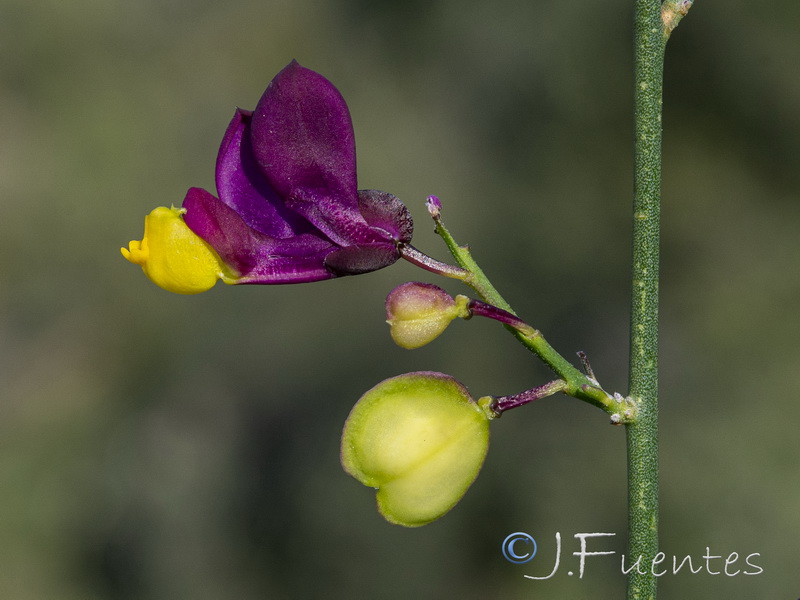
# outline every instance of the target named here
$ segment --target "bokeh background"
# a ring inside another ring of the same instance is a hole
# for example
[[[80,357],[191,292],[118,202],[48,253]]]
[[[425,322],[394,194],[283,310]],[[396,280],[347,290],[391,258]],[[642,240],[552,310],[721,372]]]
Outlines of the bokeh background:
[[[252,109],[269,80],[292,58],[326,75],[340,88],[352,111],[358,144],[360,185],[393,192],[406,202],[417,220],[416,246],[443,259],[446,254],[423,210],[426,194],[439,194],[449,227],[474,253],[509,302],[565,355],[584,349],[606,389],[626,390],[632,141],[631,2],[427,0],[231,0],[224,3],[207,0],[0,0],[0,598],[14,600],[289,598],[621,598],[624,588],[618,557],[589,559],[584,580],[573,576],[576,532],[617,532],[594,548],[624,552],[626,521],[624,430],[609,426],[600,411],[569,398],[555,396],[494,422],[492,446],[484,470],[462,502],[440,522],[412,531],[386,524],[374,509],[374,494],[343,473],[337,460],[340,428],[358,396],[381,379],[412,370],[441,370],[461,380],[477,395],[514,393],[545,381],[550,374],[493,322],[458,322],[436,343],[411,353],[392,346],[383,319],[384,294],[402,281],[437,279],[405,263],[369,275],[300,286],[218,288],[197,297],[178,297],[155,288],[117,250],[141,234],[143,216],[157,205],[179,203],[189,185],[212,189],[217,144],[236,106]],[[660,580],[663,598],[794,598],[800,595],[800,479],[798,469],[800,330],[800,75],[800,3],[699,0],[670,42],[666,71],[662,311],[662,550],[670,557],[741,554],[757,553],[762,575],[667,574]],[[500,555],[500,542],[513,531],[527,531],[539,540],[540,555],[526,566],[511,565]],[[556,531],[564,538],[562,569],[548,582],[522,578],[551,571]],[[451,281],[438,281],[454,293],[466,291]]]

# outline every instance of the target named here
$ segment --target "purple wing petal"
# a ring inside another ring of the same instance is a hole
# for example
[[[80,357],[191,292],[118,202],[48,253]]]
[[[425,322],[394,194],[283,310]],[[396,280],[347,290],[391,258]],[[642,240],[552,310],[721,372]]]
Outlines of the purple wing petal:
[[[392,194],[375,190],[360,190],[358,193],[359,209],[369,227],[353,232],[353,237],[359,239],[355,243],[333,252],[327,256],[325,265],[339,274],[357,274],[373,271],[393,264],[399,257],[397,243],[409,242],[412,238],[413,230],[413,221],[404,204]]]
[[[394,245],[383,244],[372,246],[351,246],[330,252],[325,261],[326,266],[334,271],[338,275],[352,275],[365,273],[377,270],[393,264],[399,257],[399,253]]]
[[[336,276],[325,265],[325,257],[338,248],[329,241],[319,236],[308,233],[281,240],[275,239],[249,228],[238,214],[207,191],[199,188],[191,188],[186,195],[182,207],[186,209],[184,220],[191,229],[213,247],[225,262],[238,271],[241,276],[236,282],[268,284],[313,282]]]
[[[356,161],[354,136],[349,111],[340,93],[327,79],[293,61],[274,78],[260,100],[253,115],[253,128],[251,140],[255,156],[269,182],[278,193],[285,198],[295,189],[300,188],[327,192],[351,199],[355,210],[356,184]]]
[[[199,188],[189,188],[183,202],[183,208],[187,210],[184,216],[184,220],[191,230],[213,247],[225,262],[233,267],[241,274],[248,272],[252,267],[252,262],[248,251],[251,246],[251,230],[234,210],[224,204],[206,190]]]
[[[285,238],[311,229],[310,224],[285,208],[279,196],[270,186],[259,169],[249,143],[251,112],[237,109],[221,143],[216,165],[216,184],[220,200],[239,214],[247,225],[256,230],[275,238]]]
[[[399,257],[397,243],[410,242],[413,232],[413,221],[404,204],[392,194],[375,190],[359,190],[358,195],[360,211],[369,227],[360,233],[366,237],[378,237],[378,242],[361,242],[332,252],[326,259],[326,265],[339,274],[357,274],[373,271],[393,264]]]
[[[387,237],[384,232],[369,226],[359,210],[351,208],[338,201],[335,197],[318,193],[313,190],[297,189],[286,199],[286,205],[293,210],[304,217],[320,231],[340,246],[379,243],[386,241]]]
[[[325,78],[293,61],[274,78],[260,100],[253,114],[250,140],[254,155],[262,172],[271,186],[285,200],[287,205],[307,219],[339,245],[368,241],[362,230],[365,223],[358,210],[355,145],[352,124],[347,106],[339,91]]]
[[[359,190],[358,197],[360,211],[366,221],[370,226],[378,228],[386,232],[390,238],[398,242],[410,242],[413,234],[413,219],[404,204],[394,195],[376,190]]]
[[[257,248],[256,260],[253,269],[244,277],[240,278],[239,283],[248,284],[275,284],[306,283],[334,278],[337,274],[328,269],[325,264],[325,260],[336,247],[325,241],[311,234],[304,234],[284,241],[280,249],[281,254],[275,254],[270,252],[264,247]]]

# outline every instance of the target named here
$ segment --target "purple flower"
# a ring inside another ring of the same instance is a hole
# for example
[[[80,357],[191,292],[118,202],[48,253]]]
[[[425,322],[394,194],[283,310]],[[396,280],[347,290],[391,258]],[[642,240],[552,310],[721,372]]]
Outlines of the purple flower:
[[[204,189],[190,188],[180,210],[173,210],[172,220],[183,220],[163,229],[146,223],[145,239],[122,250],[126,258],[143,266],[146,273],[160,286],[182,293],[205,291],[219,278],[228,283],[272,284],[309,282],[376,270],[394,263],[399,257],[398,246],[411,240],[414,225],[405,207],[395,196],[381,191],[357,189],[355,144],[351,119],[345,102],[338,90],[325,78],[293,61],[273,79],[253,111],[237,110],[223,138],[216,163],[216,185],[219,199]],[[200,285],[170,283],[174,276],[183,276],[186,260],[183,246],[172,248],[173,233],[166,233],[167,240],[149,240],[161,231],[184,227],[183,223],[215,252],[220,262],[203,260],[204,282]],[[178,267],[160,265],[183,253]],[[152,256],[154,248],[159,248],[160,256]]]

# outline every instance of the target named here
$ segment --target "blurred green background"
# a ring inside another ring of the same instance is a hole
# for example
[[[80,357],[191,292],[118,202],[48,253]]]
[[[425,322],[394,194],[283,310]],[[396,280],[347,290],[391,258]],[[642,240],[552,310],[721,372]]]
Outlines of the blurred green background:
[[[236,105],[252,109],[269,80],[294,57],[338,85],[352,110],[358,144],[360,186],[388,190],[406,201],[417,221],[416,246],[445,259],[422,204],[431,192],[443,198],[448,223],[516,309],[567,356],[584,349],[606,389],[626,390],[632,139],[631,2],[537,1],[211,0],[0,0],[0,599],[565,598],[621,598],[625,587],[616,558],[589,558],[584,579],[569,576],[578,532],[617,532],[593,549],[623,552],[626,521],[624,430],[608,426],[602,412],[567,397],[553,397],[496,421],[488,461],[473,488],[447,518],[416,531],[388,525],[374,511],[374,494],[343,473],[337,460],[340,429],[355,399],[382,378],[413,370],[443,370],[464,382],[475,395],[514,393],[546,381],[549,373],[493,322],[458,322],[434,344],[411,353],[392,346],[383,319],[383,297],[395,285],[412,278],[442,284],[455,294],[466,290],[403,263],[370,275],[301,286],[217,288],[198,297],[177,297],[154,287],[117,250],[141,234],[143,216],[157,205],[179,204],[188,186],[212,187],[217,146]],[[661,577],[662,598],[797,598],[800,594],[800,480],[798,466],[800,331],[800,75],[800,3],[699,0],[669,42],[665,103],[662,316],[662,549],[667,555],[740,554],[760,553],[761,576],[682,574]],[[513,531],[527,531],[539,540],[541,556],[523,567],[501,557],[500,542]],[[548,582],[521,577],[550,573],[556,531],[564,538],[562,569]]]

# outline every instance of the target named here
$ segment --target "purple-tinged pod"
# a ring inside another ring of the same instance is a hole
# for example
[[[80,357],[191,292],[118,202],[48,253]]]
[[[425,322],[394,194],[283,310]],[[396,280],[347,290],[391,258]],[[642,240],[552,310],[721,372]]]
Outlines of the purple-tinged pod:
[[[452,297],[443,289],[432,284],[416,282],[407,282],[393,289],[387,297],[385,305],[391,335],[396,344],[407,349],[419,348],[432,341],[442,333],[456,317],[469,318],[469,312],[467,308],[468,299],[463,296]]]

